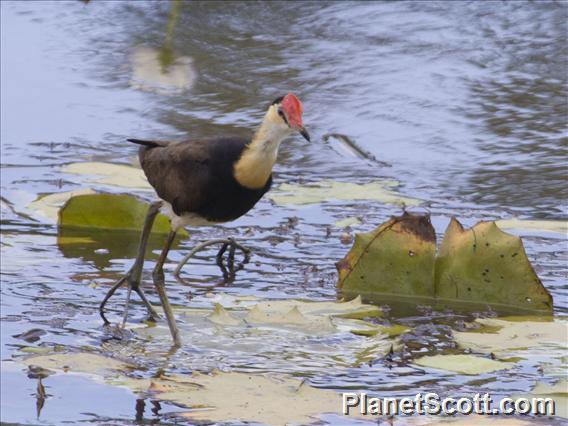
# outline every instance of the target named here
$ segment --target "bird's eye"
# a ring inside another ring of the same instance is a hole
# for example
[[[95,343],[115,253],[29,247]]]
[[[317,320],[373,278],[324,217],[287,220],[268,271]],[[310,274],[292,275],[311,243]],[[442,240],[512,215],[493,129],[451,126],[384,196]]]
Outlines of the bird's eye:
[[[288,121],[282,109],[280,108],[278,108],[278,113],[281,118],[282,118],[289,126]]]

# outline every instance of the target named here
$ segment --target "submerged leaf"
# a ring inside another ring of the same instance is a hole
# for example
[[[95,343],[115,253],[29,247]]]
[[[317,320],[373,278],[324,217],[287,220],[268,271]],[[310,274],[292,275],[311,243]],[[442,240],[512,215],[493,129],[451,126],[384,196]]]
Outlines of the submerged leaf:
[[[356,235],[355,242],[352,249],[342,261],[338,262],[339,280],[338,286],[343,294],[347,296],[362,295],[367,299],[373,299],[377,294],[384,298],[425,297],[432,297],[434,293],[434,281],[435,233],[428,216],[414,216],[406,213],[399,217],[394,217],[369,233]]]
[[[345,228],[351,226],[359,225],[363,223],[362,222],[358,217],[349,217],[344,219],[343,219],[336,222],[332,225],[336,228]]]
[[[415,360],[415,364],[420,366],[434,368],[469,375],[475,375],[513,368],[512,364],[471,355],[435,355],[433,356],[426,356]]]
[[[392,348],[400,346],[399,339],[393,337],[404,331],[400,327],[394,330],[355,318],[382,313],[376,306],[362,304],[359,298],[350,302],[307,302],[300,300],[282,300],[270,301],[249,296],[237,297],[225,295],[216,297],[195,297],[191,303],[202,307],[176,308],[176,316],[180,319],[178,326],[182,341],[189,342],[200,349],[196,354],[185,352],[182,361],[187,368],[210,369],[221,363],[225,365],[233,359],[241,366],[243,359],[247,359],[247,365],[254,365],[254,371],[275,371],[297,374],[318,371],[339,374],[340,369],[356,367],[362,363],[382,357]],[[171,338],[167,326],[162,322],[158,322],[157,326],[145,328],[136,327],[133,331],[147,338],[152,343],[145,347],[145,355],[161,351],[169,344]],[[222,307],[217,301],[222,301],[226,306]],[[212,355],[203,358],[204,352]]]
[[[499,309],[552,312],[552,298],[535,273],[526,255],[521,239],[500,230],[494,222],[480,222],[472,228],[467,230],[453,217],[447,229],[436,260],[436,272],[435,276],[436,288],[435,293],[437,297],[446,301],[456,301],[468,303],[487,304]]]
[[[194,409],[183,415],[193,420],[205,420],[215,422],[240,421],[245,422],[256,422],[269,425],[306,424],[316,422],[319,415],[327,412],[339,413],[341,406],[341,396],[333,391],[314,388],[300,380],[286,378],[244,374],[231,372],[212,375],[176,376],[155,383],[153,387],[160,399],[170,401]],[[357,410],[351,410],[355,415]]]
[[[388,188],[399,186],[397,181],[378,181],[365,184],[359,184],[329,180],[324,180],[316,183],[298,185],[285,183],[279,186],[277,190],[272,191],[267,195],[272,201],[278,205],[296,205],[315,204],[331,200],[374,200],[389,204],[409,206],[415,206],[421,204],[420,200],[405,197]]]
[[[103,185],[119,186],[119,187],[151,190],[152,188],[148,182],[142,170],[134,167],[125,165],[100,162],[82,162],[65,165],[62,169],[62,172],[72,174],[90,176],[99,176],[87,179],[87,182]]]
[[[37,366],[46,369],[56,370],[65,372],[82,373],[101,375],[115,374],[118,371],[126,371],[132,368],[133,366],[115,359],[92,353],[63,353],[59,354],[40,355],[27,358],[22,361],[29,366]]]
[[[243,324],[243,320],[232,317],[223,307],[223,306],[217,303],[213,312],[207,318],[212,322],[221,325],[227,325],[231,326]]]

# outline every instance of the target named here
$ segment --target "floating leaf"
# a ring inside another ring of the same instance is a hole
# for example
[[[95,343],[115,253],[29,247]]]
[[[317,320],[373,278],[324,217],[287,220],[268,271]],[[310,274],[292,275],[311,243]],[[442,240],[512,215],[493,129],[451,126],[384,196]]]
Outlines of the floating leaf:
[[[37,366],[42,368],[66,372],[95,374],[100,375],[116,374],[117,371],[126,371],[134,367],[133,366],[115,359],[92,353],[63,353],[59,354],[40,355],[27,358],[23,360],[24,364],[31,366]]]
[[[363,304],[360,296],[352,300],[339,302],[335,301],[330,302],[322,301],[308,301],[296,299],[268,300],[253,296],[235,296],[221,292],[217,294],[193,299],[194,302],[209,304],[221,304],[225,309],[238,310],[250,310],[256,306],[268,312],[275,312],[286,313],[296,307],[303,315],[327,315],[331,317],[360,318],[381,316],[383,313],[381,309],[375,305]]]
[[[100,162],[81,162],[79,163],[73,163],[62,167],[62,172],[71,174],[91,176],[99,176],[87,179],[87,182],[128,188],[151,190],[152,188],[148,182],[142,170],[134,167],[125,165]]]
[[[399,327],[395,330],[351,317],[368,316],[382,312],[375,306],[362,304],[360,299],[349,302],[307,302],[299,300],[282,300],[270,301],[248,296],[238,297],[220,294],[220,297],[195,297],[191,304],[204,307],[174,307],[182,340],[200,348],[200,352],[185,353],[179,361],[189,368],[208,369],[221,363],[226,365],[233,357],[239,365],[244,356],[248,360],[246,365],[254,365],[254,371],[278,371],[296,374],[317,371],[326,372],[333,371],[338,374],[341,368],[350,368],[384,356],[391,348],[400,346],[398,339],[389,337],[405,331]],[[132,330],[145,337],[150,343],[144,347],[145,354],[160,353],[170,344],[171,338],[167,327],[161,320],[156,326],[145,328],[137,327]],[[122,354],[125,349],[122,344],[117,350]],[[227,306],[215,304],[222,299]],[[203,358],[204,351],[211,355]],[[318,360],[316,367],[314,359]]]
[[[480,222],[472,228],[467,230],[453,217],[444,236],[436,262],[435,280],[436,284],[435,295],[441,299],[471,303],[486,304],[501,309],[552,312],[552,298],[535,273],[526,255],[521,239],[500,230],[494,222]]]
[[[122,194],[113,194],[98,193],[71,197],[60,211],[59,216],[59,227],[91,228],[111,230],[141,231],[144,223],[149,205],[133,196]],[[165,234],[170,232],[169,220],[164,215],[158,214],[151,232]]]
[[[304,301],[296,299],[275,300],[267,301],[259,301],[255,306],[259,309],[268,313],[278,313],[285,314],[296,308],[301,314],[312,316],[322,316],[352,318],[362,318],[382,315],[382,310],[376,306],[367,304],[363,304],[360,297],[347,302],[320,302]]]
[[[243,325],[243,320],[232,317],[223,307],[223,306],[219,304],[215,304],[215,308],[212,314],[206,317],[212,322],[221,325],[230,325],[228,326]]]
[[[513,368],[512,364],[471,355],[435,355],[433,356],[426,356],[415,360],[415,364],[420,366],[439,369],[469,375],[474,375],[488,373],[500,370]]]
[[[35,347],[31,346],[28,346],[20,348],[19,351],[23,353],[36,354],[43,354],[62,351],[66,348],[62,345],[61,345],[55,344],[57,345],[39,346]]]
[[[225,422],[229,421],[254,422],[270,425],[307,424],[316,422],[319,415],[326,412],[339,413],[341,408],[341,396],[333,391],[314,388],[297,379],[244,374],[231,372],[208,375],[201,374],[188,377],[179,375],[152,383],[151,389],[156,392],[158,398],[176,403],[194,409],[182,415],[196,421]],[[358,410],[351,410],[356,416]]]
[[[344,228],[346,227],[358,225],[362,223],[362,222],[359,218],[355,217],[350,217],[343,219],[336,222],[332,225],[336,228]]]
[[[273,202],[279,205],[294,205],[315,204],[331,200],[374,200],[389,204],[411,206],[415,206],[421,204],[420,200],[405,197],[389,189],[398,186],[398,182],[392,181],[378,181],[365,184],[360,184],[328,180],[324,180],[316,183],[298,185],[285,183],[279,186],[277,190],[272,191],[267,195]]]
[[[423,421],[428,419],[421,419],[426,416],[415,416],[414,418],[410,418],[408,423],[405,423],[405,426],[535,426],[535,422],[532,420],[527,421],[523,419],[500,416],[487,415],[483,414],[476,414],[474,413],[466,416],[455,415],[457,416],[439,416],[435,419],[431,416],[431,421],[425,422]]]
[[[330,317],[326,315],[318,315],[304,316],[300,311],[296,305],[287,312],[283,312],[277,309],[264,309],[259,305],[257,305],[249,311],[244,320],[249,324],[278,325],[282,327],[289,326],[297,326],[303,328],[306,332],[315,329],[319,332],[330,330],[336,330],[331,321]]]
[[[55,222],[58,220],[58,213],[61,207],[72,197],[82,195],[95,194],[95,191],[91,189],[81,189],[74,191],[55,193],[38,197],[38,198],[26,207],[30,209],[38,213],[38,214]]]
[[[499,228],[504,229],[510,229],[534,231],[553,232],[565,235],[568,233],[568,221],[537,220],[529,220],[509,219],[507,220],[497,220],[496,223]]]
[[[564,418],[568,418],[568,383],[565,378],[560,380],[555,385],[550,385],[546,383],[537,383],[533,390],[527,395],[512,395],[511,399],[526,398],[530,400],[534,398],[551,398],[554,402],[554,415],[559,416]]]
[[[371,232],[363,234],[357,234],[353,247],[344,259],[337,264],[339,275],[338,287],[345,296],[362,295],[367,299],[374,299],[378,294],[382,298],[401,298],[408,297],[415,301],[417,297],[434,297],[434,283],[435,233],[428,216],[414,216],[406,213],[402,216],[392,218]]]
[[[503,319],[496,319],[486,318],[484,319],[476,319],[475,323],[482,325],[480,332],[453,332],[454,338],[460,347],[469,349],[486,354],[493,353],[499,357],[503,357],[518,353],[522,356],[523,352],[534,348],[550,354],[555,352],[560,354],[568,348],[568,323],[559,320],[551,321],[520,321],[516,317],[514,322]],[[491,332],[482,332],[486,330]]]

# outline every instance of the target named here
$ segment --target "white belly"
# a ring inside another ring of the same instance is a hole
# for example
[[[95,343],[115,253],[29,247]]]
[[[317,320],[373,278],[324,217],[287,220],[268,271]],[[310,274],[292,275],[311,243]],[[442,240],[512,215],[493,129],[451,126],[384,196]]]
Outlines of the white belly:
[[[170,203],[163,201],[163,205],[160,211],[165,215],[170,218],[171,222],[172,229],[176,231],[180,228],[187,226],[209,226],[217,224],[219,222],[211,222],[199,215],[194,213],[189,213],[179,216],[175,214],[172,207]]]

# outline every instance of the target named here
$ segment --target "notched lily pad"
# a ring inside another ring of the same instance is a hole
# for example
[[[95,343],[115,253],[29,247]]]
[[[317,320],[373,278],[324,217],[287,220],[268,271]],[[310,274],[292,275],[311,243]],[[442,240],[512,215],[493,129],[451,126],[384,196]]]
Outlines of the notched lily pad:
[[[428,216],[419,216],[406,213],[399,217],[394,217],[369,233],[357,234],[351,251],[336,265],[339,272],[338,286],[341,294],[347,297],[362,295],[366,301],[381,303],[387,302],[426,303],[442,307],[446,305],[470,310],[491,307],[503,315],[517,312],[547,314],[552,313],[552,298],[534,271],[526,255],[521,239],[500,230],[494,222],[481,222],[467,231],[454,217],[450,222],[437,256],[436,251],[435,233]]]
[[[512,368],[513,364],[472,355],[436,355],[432,356],[426,356],[415,360],[415,364],[424,367],[434,368],[468,375],[474,375],[487,373]]]
[[[552,312],[552,298],[534,271],[526,255],[521,239],[500,230],[494,222],[480,222],[470,229],[466,229],[453,217],[446,231],[436,260],[435,289],[436,296],[441,299],[486,304],[503,309],[513,308],[514,310]]]
[[[267,301],[259,301],[256,305],[257,308],[268,313],[277,313],[284,314],[296,309],[303,315],[314,316],[322,316],[352,318],[356,319],[361,318],[379,316],[383,314],[382,310],[376,306],[362,303],[362,299],[359,297],[347,302],[320,302],[304,301],[296,299],[275,300]]]
[[[362,295],[367,299],[379,294],[387,298],[392,297],[399,298],[432,297],[434,293],[434,283],[435,233],[428,216],[417,216],[406,213],[401,216],[392,218],[371,232],[363,234],[356,234],[355,242],[351,250],[344,259],[337,263],[339,274],[338,286],[342,294],[347,296]]]
[[[217,303],[213,312],[208,317],[207,315],[208,320],[214,323],[221,325],[230,325],[228,326],[242,325],[244,320],[238,319],[230,315],[223,307],[223,306]]]

